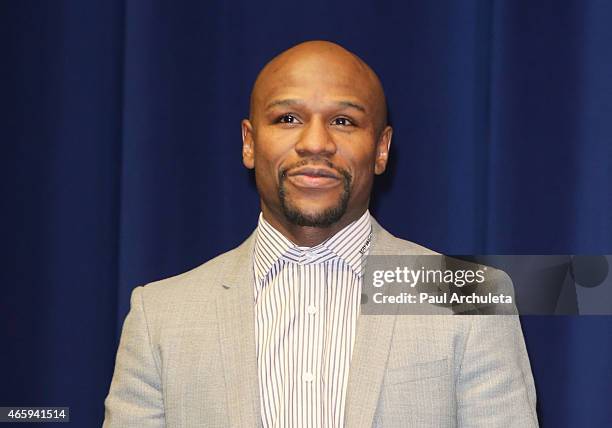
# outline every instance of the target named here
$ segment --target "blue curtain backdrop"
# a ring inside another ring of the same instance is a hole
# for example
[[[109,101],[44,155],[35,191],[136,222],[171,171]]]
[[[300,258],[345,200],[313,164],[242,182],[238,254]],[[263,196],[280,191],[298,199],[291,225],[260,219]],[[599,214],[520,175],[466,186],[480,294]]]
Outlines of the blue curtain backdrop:
[[[2,215],[0,405],[71,405],[74,426],[99,426],[112,371],[119,333],[132,287],[182,272],[240,243],[256,225],[258,200],[250,174],[242,168],[239,120],[247,115],[249,89],[257,72],[275,53],[306,39],[334,40],[359,54],[379,73],[387,91],[394,128],[391,171],[377,183],[373,212],[392,233],[446,253],[507,254],[612,253],[612,3],[606,0],[378,1],[329,2],[322,0],[257,4],[251,1],[0,1],[0,112]],[[612,319],[608,317],[522,317],[522,321],[537,385],[542,427],[612,427]]]

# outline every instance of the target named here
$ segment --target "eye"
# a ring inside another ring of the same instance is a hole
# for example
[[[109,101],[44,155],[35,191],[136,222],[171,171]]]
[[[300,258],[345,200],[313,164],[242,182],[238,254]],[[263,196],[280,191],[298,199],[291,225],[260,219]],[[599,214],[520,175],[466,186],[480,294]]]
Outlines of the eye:
[[[276,120],[277,123],[286,124],[295,124],[299,123],[299,121],[294,115],[290,114],[285,114],[281,116]]]
[[[332,124],[332,125],[343,126],[354,126],[354,124],[352,121],[345,117],[340,117],[333,119]]]

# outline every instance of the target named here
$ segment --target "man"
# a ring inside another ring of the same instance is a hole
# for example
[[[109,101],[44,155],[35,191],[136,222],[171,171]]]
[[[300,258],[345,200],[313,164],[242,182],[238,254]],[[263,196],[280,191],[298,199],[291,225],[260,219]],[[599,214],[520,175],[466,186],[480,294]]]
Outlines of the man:
[[[374,175],[385,172],[393,130],[387,123],[385,95],[376,74],[357,56],[330,42],[307,42],[289,49],[269,62],[258,76],[252,92],[250,118],[242,123],[244,165],[254,170],[262,209],[257,230],[241,246],[185,274],[134,289],[117,356],[115,372],[107,400],[105,427],[151,427],[234,426],[296,427],[445,426],[537,427],[534,386],[518,319],[514,316],[444,316],[360,315],[362,258],[374,255],[405,255],[432,254],[427,249],[391,236],[369,214],[368,207]]]

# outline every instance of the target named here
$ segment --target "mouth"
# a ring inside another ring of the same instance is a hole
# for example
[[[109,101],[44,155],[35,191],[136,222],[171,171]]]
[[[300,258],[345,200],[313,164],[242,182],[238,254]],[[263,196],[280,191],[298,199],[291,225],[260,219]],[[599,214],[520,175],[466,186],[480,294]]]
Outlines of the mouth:
[[[303,167],[288,172],[287,177],[290,182],[297,187],[308,189],[323,189],[335,187],[342,182],[341,177],[334,171],[328,168],[312,167]]]

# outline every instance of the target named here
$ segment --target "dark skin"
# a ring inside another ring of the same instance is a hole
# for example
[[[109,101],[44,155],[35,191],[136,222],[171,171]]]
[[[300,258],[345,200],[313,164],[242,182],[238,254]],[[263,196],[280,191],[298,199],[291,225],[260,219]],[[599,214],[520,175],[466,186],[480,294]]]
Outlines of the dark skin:
[[[300,44],[282,53],[267,64],[258,76],[252,92],[250,118],[242,120],[243,162],[248,169],[254,169],[263,216],[270,224],[297,245],[311,247],[321,243],[361,216],[368,208],[374,176],[383,173],[387,164],[393,128],[387,125],[386,106],[383,89],[376,75],[361,59],[338,45],[328,42],[314,41]]]

